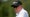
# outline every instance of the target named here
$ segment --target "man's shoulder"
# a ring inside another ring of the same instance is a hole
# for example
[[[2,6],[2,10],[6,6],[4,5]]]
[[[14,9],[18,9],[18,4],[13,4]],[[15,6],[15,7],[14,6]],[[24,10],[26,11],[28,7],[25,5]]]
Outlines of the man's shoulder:
[[[22,11],[25,13],[28,13],[27,10],[23,9]]]
[[[23,14],[28,13],[23,7],[21,11],[19,14]]]

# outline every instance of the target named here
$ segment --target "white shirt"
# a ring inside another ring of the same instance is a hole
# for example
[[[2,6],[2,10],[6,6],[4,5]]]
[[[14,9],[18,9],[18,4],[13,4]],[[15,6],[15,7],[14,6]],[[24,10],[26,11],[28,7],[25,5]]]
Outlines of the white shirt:
[[[22,8],[22,10],[18,13],[16,13],[16,17],[29,17],[28,12]]]

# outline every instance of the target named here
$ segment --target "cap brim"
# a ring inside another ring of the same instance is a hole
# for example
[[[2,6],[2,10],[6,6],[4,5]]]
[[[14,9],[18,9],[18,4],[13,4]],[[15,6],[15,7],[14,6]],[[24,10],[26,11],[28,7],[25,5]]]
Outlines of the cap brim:
[[[16,7],[20,4],[14,4],[12,5],[10,6],[12,7]]]

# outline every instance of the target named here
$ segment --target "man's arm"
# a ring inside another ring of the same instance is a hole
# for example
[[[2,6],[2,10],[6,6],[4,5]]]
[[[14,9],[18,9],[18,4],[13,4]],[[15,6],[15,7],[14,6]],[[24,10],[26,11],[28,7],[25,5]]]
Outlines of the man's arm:
[[[29,17],[28,13],[24,13],[24,17]]]
[[[19,15],[18,17],[29,17],[28,13],[25,12],[20,14]]]

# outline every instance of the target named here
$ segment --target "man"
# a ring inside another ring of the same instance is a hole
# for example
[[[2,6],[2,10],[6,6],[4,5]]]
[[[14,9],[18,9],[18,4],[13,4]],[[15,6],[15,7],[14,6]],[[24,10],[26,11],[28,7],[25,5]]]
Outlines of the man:
[[[22,5],[21,1],[16,1],[15,3],[14,1],[12,7],[14,7],[16,13],[16,17],[29,17],[28,13],[22,6]]]

